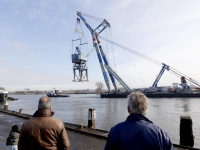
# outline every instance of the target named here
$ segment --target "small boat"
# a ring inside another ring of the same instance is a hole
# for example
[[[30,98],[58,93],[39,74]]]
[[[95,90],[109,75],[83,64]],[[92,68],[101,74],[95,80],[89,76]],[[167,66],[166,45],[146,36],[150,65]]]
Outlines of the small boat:
[[[58,94],[54,95],[50,93],[47,93],[47,96],[50,97],[71,97],[68,95],[64,95]]]
[[[52,90],[49,92],[47,94],[48,97],[71,97],[69,95],[59,94],[59,91],[57,89],[56,91],[54,87],[53,90]]]
[[[6,88],[0,87],[0,102],[2,102],[6,101],[8,97],[8,92],[4,89]]]
[[[18,100],[18,98],[10,97],[8,97],[7,100],[11,101]]]

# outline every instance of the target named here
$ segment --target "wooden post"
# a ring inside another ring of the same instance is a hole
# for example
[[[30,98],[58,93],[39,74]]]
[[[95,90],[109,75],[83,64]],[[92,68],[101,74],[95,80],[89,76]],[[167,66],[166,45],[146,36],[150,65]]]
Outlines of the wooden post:
[[[22,114],[23,114],[23,109],[19,109],[19,113]]]
[[[193,147],[194,145],[194,139],[192,125],[192,120],[191,116],[180,116],[180,145],[188,146]]]
[[[83,128],[83,124],[81,124],[78,126],[79,130],[82,130]]]
[[[88,112],[88,128],[95,128],[96,126],[96,110],[94,109],[89,109]]]
[[[4,109],[7,110],[8,110],[8,101],[5,101],[4,105]]]

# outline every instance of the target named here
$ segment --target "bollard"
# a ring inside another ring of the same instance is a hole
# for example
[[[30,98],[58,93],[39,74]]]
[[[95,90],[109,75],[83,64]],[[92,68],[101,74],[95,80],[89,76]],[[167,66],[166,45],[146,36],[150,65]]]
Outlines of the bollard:
[[[193,147],[194,145],[194,139],[192,125],[192,118],[189,116],[180,116],[180,145],[188,146]]]
[[[22,114],[23,114],[23,109],[19,109],[19,113]]]
[[[83,128],[83,124],[80,124],[78,127],[79,130],[82,130]]]
[[[4,109],[7,110],[8,110],[8,102],[6,100],[4,104]]]
[[[89,109],[88,112],[88,128],[95,128],[96,126],[96,110],[94,109]]]

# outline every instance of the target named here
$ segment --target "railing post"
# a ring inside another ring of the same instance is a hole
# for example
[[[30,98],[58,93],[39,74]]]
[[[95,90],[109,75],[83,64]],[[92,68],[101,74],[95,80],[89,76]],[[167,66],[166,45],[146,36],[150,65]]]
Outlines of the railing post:
[[[23,109],[19,109],[19,113],[22,114],[23,114]]]
[[[8,110],[8,101],[5,101],[4,105],[4,109],[7,110]]]
[[[95,128],[96,126],[96,110],[94,109],[89,109],[88,112],[88,128]]]
[[[180,145],[188,146],[193,147],[194,145],[194,139],[192,125],[192,120],[191,116],[180,116]]]

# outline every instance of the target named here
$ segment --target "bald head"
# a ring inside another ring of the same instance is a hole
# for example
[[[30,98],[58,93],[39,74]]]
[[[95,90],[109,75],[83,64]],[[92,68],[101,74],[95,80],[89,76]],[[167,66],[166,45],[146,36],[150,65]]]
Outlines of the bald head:
[[[38,109],[42,110],[40,109],[50,109],[51,107],[51,99],[49,97],[45,96],[44,96],[39,99],[38,108]]]

